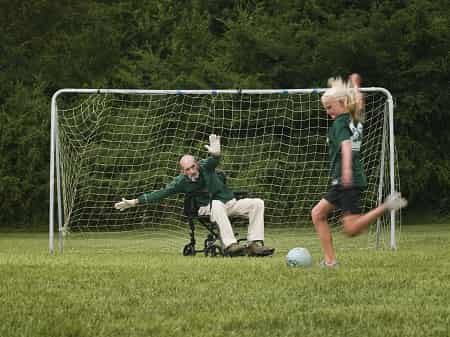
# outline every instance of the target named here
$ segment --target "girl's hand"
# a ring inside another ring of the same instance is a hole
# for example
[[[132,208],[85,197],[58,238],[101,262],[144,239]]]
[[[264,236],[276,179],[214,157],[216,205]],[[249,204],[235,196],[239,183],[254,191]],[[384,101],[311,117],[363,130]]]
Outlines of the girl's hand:
[[[352,84],[355,88],[357,88],[361,87],[362,79],[362,78],[359,74],[355,73],[352,73],[349,77],[348,79]]]
[[[353,183],[352,178],[352,144],[350,140],[346,140],[341,143],[342,162],[341,173],[341,183],[344,188],[346,188],[351,187]]]
[[[342,175],[342,179],[341,183],[344,188],[348,188],[352,186],[353,184],[352,177],[352,173],[351,169],[349,170],[343,170]]]

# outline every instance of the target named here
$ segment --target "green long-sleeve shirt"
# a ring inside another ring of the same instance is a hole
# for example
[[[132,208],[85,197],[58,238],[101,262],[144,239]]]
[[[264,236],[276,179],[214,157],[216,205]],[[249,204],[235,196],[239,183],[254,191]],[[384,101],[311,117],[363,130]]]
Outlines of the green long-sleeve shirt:
[[[188,193],[204,191],[209,193],[196,196],[196,202],[199,207],[208,205],[211,197],[214,200],[219,200],[225,203],[226,202],[234,198],[234,194],[225,184],[224,180],[217,174],[215,170],[220,161],[220,157],[211,156],[206,159],[199,162],[199,179],[193,182],[188,176],[181,174],[174,178],[175,179],[164,188],[157,191],[142,194],[138,198],[140,203],[148,203],[157,202],[171,195],[179,193]]]

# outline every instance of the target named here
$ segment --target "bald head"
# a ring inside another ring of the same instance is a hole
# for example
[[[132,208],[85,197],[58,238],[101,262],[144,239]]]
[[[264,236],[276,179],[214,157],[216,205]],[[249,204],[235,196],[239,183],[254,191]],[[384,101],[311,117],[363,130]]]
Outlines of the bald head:
[[[181,167],[182,173],[189,177],[190,179],[194,181],[198,179],[199,175],[199,166],[197,162],[194,157],[194,156],[188,154],[181,156],[180,162],[179,162]]]
[[[180,162],[179,162],[181,167],[183,170],[193,165],[196,161],[194,157],[195,156],[189,155],[191,154],[186,154],[181,157]]]

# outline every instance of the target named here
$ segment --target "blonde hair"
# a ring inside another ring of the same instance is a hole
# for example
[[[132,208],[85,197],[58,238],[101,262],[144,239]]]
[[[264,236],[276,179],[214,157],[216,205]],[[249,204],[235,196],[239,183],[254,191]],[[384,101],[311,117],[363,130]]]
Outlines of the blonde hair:
[[[322,103],[329,99],[339,100],[345,107],[348,111],[354,121],[362,121],[363,100],[361,92],[356,88],[355,88],[351,82],[344,81],[341,77],[332,78],[329,78],[328,83],[329,88],[324,93],[321,98]]]

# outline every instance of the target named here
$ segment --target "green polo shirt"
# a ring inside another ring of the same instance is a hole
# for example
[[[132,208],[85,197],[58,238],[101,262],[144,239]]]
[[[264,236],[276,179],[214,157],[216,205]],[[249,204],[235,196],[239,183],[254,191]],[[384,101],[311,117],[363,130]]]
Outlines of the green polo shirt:
[[[148,203],[157,202],[171,195],[179,193],[189,193],[203,191],[209,192],[208,194],[195,197],[198,207],[205,206],[209,203],[210,199],[215,200],[219,200],[225,203],[234,198],[234,194],[225,184],[224,180],[214,171],[220,162],[220,157],[211,156],[206,159],[199,162],[199,179],[196,181],[192,181],[188,176],[181,174],[176,177],[164,188],[160,190],[143,194],[138,197],[140,203]]]
[[[349,113],[345,113],[338,116],[334,121],[328,132],[328,136],[327,140],[329,148],[329,158],[331,169],[332,185],[341,185],[342,167],[342,150],[341,143],[346,140],[351,140],[352,144],[352,166],[353,186],[360,188],[365,188],[367,185],[367,180],[363,170],[360,155],[360,151],[363,133],[363,126],[359,121],[356,125],[351,118]]]

